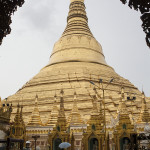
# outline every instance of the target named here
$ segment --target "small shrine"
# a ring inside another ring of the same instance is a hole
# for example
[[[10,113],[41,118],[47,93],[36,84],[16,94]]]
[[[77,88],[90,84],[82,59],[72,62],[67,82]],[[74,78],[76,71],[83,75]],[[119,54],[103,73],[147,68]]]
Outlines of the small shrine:
[[[50,150],[57,150],[59,148],[59,144],[63,142],[65,142],[72,143],[73,137],[73,135],[70,135],[70,133],[67,127],[67,121],[65,116],[64,105],[64,97],[63,99],[64,92],[62,89],[60,93],[61,94],[60,97],[60,107],[57,121],[56,125],[50,133],[49,132],[48,142],[50,146]],[[72,144],[72,147],[67,148],[70,150],[73,150],[73,147],[72,149],[73,145]]]

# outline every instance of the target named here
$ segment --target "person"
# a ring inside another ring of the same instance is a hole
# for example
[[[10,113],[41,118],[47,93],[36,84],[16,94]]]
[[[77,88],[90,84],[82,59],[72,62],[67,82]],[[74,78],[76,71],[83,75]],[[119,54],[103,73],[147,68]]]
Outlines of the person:
[[[125,139],[125,144],[123,146],[123,150],[129,150],[129,143],[127,139]]]

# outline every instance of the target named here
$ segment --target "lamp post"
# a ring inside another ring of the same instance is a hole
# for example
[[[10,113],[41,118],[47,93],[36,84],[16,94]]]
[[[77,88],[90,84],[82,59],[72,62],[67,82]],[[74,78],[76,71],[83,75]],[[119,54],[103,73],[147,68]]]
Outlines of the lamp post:
[[[103,83],[103,79],[99,79],[99,83],[103,86],[101,88],[98,86],[92,81],[90,81],[90,83],[97,87],[98,87],[98,89],[102,90],[103,95],[102,100],[103,98],[104,112],[104,127],[105,135],[104,144],[104,149],[107,150],[105,148],[108,148],[106,147],[107,143],[106,140],[107,142],[106,135],[106,113],[105,109],[106,111],[105,104],[105,91],[107,87],[108,87],[111,82],[113,82],[114,79],[112,78],[105,87],[104,89]]]
[[[35,150],[36,150],[36,142],[39,137],[40,139],[40,136],[38,135],[33,135],[32,138],[34,139],[35,143]]]

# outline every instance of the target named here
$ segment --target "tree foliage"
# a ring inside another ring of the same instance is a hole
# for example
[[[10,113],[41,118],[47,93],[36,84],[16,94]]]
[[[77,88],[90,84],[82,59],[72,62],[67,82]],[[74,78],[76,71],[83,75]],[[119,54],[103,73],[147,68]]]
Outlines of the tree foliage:
[[[10,34],[11,30],[10,25],[12,23],[11,18],[12,14],[17,10],[17,7],[21,7],[23,5],[24,1],[25,0],[0,0],[0,46],[2,43],[2,41],[5,36],[9,34]]]
[[[141,19],[143,23],[142,24],[143,31],[145,32],[146,36],[146,42],[149,48],[150,48],[150,0],[127,0],[129,1],[125,0],[119,0],[124,4],[128,3],[128,5],[132,10],[132,8],[136,10],[136,11],[140,11],[142,15],[141,14]]]

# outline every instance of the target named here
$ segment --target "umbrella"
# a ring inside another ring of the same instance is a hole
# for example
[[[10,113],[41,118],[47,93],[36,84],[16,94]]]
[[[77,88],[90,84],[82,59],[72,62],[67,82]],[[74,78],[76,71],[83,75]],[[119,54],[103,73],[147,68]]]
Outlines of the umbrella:
[[[67,142],[64,142],[60,144],[59,147],[59,148],[63,149],[61,148],[67,148],[71,146],[71,144]]]

